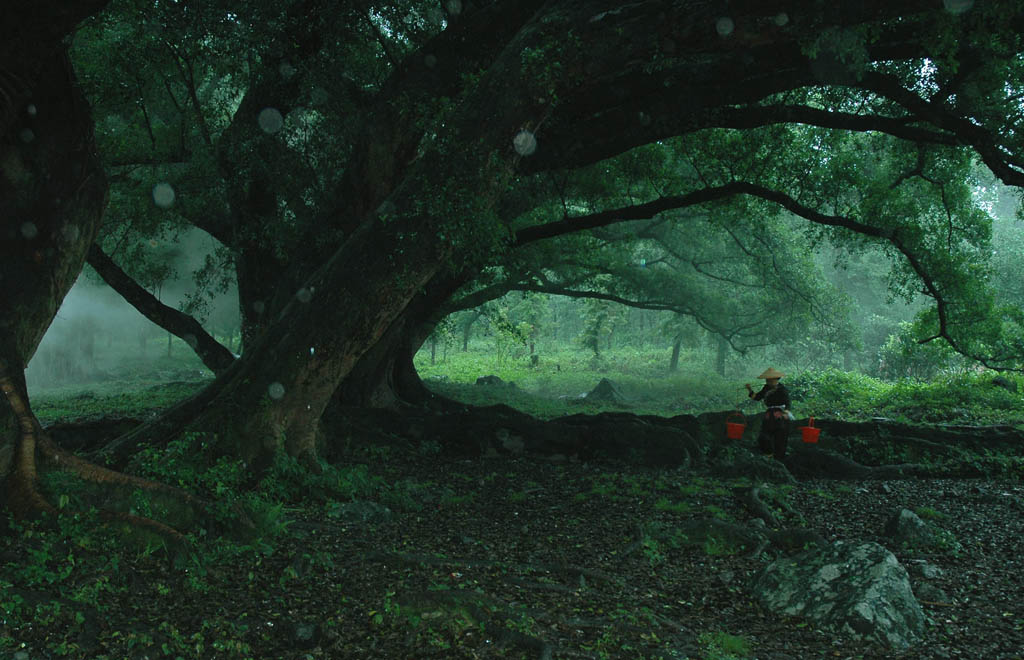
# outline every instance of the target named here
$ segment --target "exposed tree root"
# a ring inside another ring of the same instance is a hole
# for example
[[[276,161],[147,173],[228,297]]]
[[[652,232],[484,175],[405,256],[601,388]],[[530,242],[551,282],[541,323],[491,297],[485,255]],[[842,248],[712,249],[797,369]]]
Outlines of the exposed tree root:
[[[0,388],[8,402],[18,421],[19,433],[11,463],[10,471],[5,480],[7,505],[14,514],[20,517],[29,517],[35,513],[50,512],[56,511],[52,505],[43,497],[38,488],[38,476],[35,457],[37,445],[36,423],[27,403],[27,397],[22,396],[13,380],[9,376],[6,363],[0,357]]]
[[[43,429],[29,406],[27,392],[12,378],[6,362],[0,357],[0,388],[18,422],[19,431],[9,469],[4,481],[6,492],[6,506],[19,518],[32,518],[44,513],[57,513],[55,508],[40,492],[36,458],[37,454],[48,460],[51,465],[74,474],[87,481],[104,485],[131,487],[168,494],[195,508],[202,508],[202,501],[190,494],[162,483],[113,471],[80,458],[56,446]],[[109,520],[119,520],[156,532],[177,542],[185,542],[185,536],[179,531],[161,522],[129,514],[105,511],[102,515]]]

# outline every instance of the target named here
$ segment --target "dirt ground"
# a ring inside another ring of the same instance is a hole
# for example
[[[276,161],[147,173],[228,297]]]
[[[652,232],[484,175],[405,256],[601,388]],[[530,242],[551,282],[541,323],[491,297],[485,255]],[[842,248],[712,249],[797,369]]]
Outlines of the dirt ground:
[[[1024,657],[1024,622],[1019,545],[1024,535],[1024,490],[1020,483],[971,480],[817,481],[770,487],[792,507],[786,523],[808,526],[830,539],[874,540],[890,548],[914,576],[916,564],[935,566],[923,604],[928,623],[925,642],[909,651],[897,652],[840,638],[805,621],[771,614],[754,602],[746,588],[751,578],[773,555],[714,543],[693,544],[673,531],[690,519],[711,518],[747,525],[754,517],[736,494],[751,483],[743,479],[714,479],[689,471],[511,457],[464,459],[397,453],[377,456],[368,473],[389,484],[384,509],[368,506],[358,515],[334,501],[288,509],[288,531],[269,548],[202,569],[174,566],[157,556],[143,555],[112,568],[109,580],[132,587],[101,592],[95,609],[60,627],[66,616],[17,634],[26,660],[46,657],[58,638],[66,641],[67,657],[98,658],[718,658],[982,658],[994,660]],[[902,507],[916,510],[944,533],[945,545],[931,554],[906,553],[882,536],[886,519]],[[90,586],[67,581],[64,593]]]

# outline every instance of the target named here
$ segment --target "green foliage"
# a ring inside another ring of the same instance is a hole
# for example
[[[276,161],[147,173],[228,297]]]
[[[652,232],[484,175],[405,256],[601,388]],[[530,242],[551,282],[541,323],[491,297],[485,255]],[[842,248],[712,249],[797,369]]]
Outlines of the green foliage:
[[[910,322],[902,322],[895,333],[891,334],[879,351],[879,373],[883,378],[892,379],[908,378],[915,379],[929,379],[956,366],[964,367],[966,360],[952,349],[946,341],[936,340],[924,344],[918,343],[923,333],[918,325]]]
[[[384,490],[384,484],[380,477],[371,476],[366,465],[357,465],[340,467],[321,461],[314,471],[281,450],[275,454],[273,462],[260,481],[259,492],[276,501],[295,502],[310,499],[314,501],[324,501],[328,499],[347,500],[372,497]]]
[[[733,635],[722,631],[700,633],[698,637],[698,642],[701,646],[707,660],[743,660],[752,657],[750,642],[745,637]]]

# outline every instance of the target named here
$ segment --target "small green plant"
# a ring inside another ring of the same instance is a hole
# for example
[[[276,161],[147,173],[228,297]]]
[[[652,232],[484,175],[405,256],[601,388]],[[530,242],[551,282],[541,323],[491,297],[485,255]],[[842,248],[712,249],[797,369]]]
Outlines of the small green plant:
[[[922,506],[915,509],[915,513],[921,518],[927,520],[944,520],[949,518],[949,515],[938,511],[930,507]]]
[[[698,644],[702,647],[706,660],[743,660],[751,657],[750,643],[743,637],[720,631],[701,633],[698,638]]]
[[[673,502],[666,497],[661,497],[654,504],[655,509],[663,511],[681,514],[688,513],[692,508],[689,502],[683,501]]]
[[[714,534],[709,534],[706,538],[703,546],[705,553],[709,556],[725,556],[737,554],[744,549],[742,546],[736,546],[720,535]]]

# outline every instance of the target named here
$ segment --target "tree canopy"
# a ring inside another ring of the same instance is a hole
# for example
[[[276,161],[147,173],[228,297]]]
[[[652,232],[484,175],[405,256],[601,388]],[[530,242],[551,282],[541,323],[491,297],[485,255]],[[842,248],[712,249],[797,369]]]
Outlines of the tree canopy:
[[[811,323],[827,328],[835,342],[846,342],[841,300],[808,256],[825,243],[847,252],[880,245],[892,258],[891,292],[930,299],[918,326],[921,340],[942,340],[992,368],[1020,369],[1024,356],[1019,307],[995,299],[987,278],[992,223],[973,195],[979,165],[1009,188],[1024,185],[1021,133],[1024,14],[1019,1],[867,0],[855,3],[734,2],[726,6],[687,1],[638,3],[538,1],[349,3],[306,0],[271,2],[113,0],[69,9],[52,2],[54,22],[18,24],[54,62],[64,61],[65,35],[87,15],[72,37],[70,65],[45,68],[5,48],[0,70],[9,72],[3,111],[4,278],[28,284],[0,298],[10,315],[0,327],[3,365],[14,372],[25,365],[86,256],[106,280],[192,344],[219,376],[208,388],[121,444],[160,443],[185,429],[217,433],[216,447],[259,465],[279,450],[313,461],[318,452],[320,418],[333,406],[400,406],[428,400],[412,368],[412,356],[445,313],[517,289],[624,301],[685,314],[740,348],[778,340]],[[160,237],[199,228],[224,245],[218,267],[234,271],[243,321],[244,352],[237,361],[187,318],[148,302],[130,278],[153,277]],[[48,85],[65,93],[60,118],[42,93]],[[58,154],[77,144],[80,163],[61,169]],[[46,222],[34,219],[51,200],[63,200]],[[60,133],[44,121],[75,129]]]

